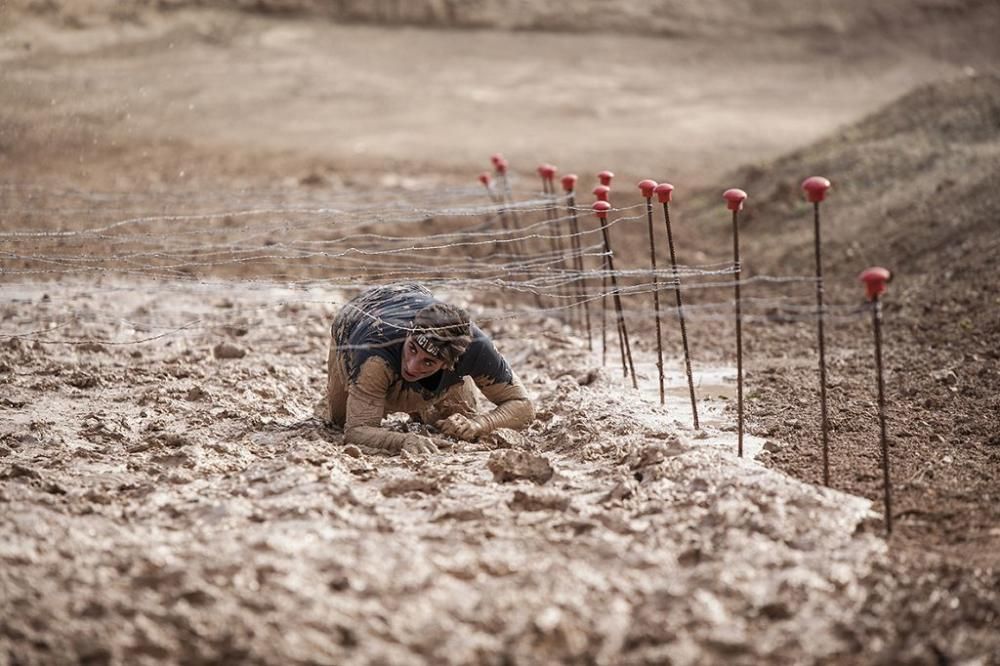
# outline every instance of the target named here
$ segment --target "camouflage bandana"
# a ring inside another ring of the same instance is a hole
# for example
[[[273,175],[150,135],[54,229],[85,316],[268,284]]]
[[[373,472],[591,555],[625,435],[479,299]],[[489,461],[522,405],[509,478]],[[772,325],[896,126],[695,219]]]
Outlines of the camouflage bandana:
[[[423,332],[415,331],[412,339],[416,345],[426,352],[439,359],[441,358],[441,347],[433,341]]]

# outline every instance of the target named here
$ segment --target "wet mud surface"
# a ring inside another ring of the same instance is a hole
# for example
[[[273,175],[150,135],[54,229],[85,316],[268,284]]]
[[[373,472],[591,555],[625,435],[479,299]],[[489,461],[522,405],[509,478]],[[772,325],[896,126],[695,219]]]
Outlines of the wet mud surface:
[[[6,317],[18,325],[42,324],[70,302],[79,315],[72,334],[82,343],[57,349],[12,338],[0,351],[5,390],[0,436],[3,625],[0,642],[12,663],[152,663],[157,661],[279,663],[473,662],[724,663],[812,660],[850,649],[850,626],[866,595],[860,581],[886,560],[886,550],[868,501],[799,482],[733,454],[732,437],[710,426],[700,435],[654,404],[629,399],[579,340],[564,336],[560,351],[505,330],[497,342],[521,373],[539,408],[539,420],[525,433],[506,432],[432,456],[392,457],[342,444],[342,435],[310,415],[325,382],[321,365],[332,307],[302,303],[301,293],[239,293],[214,301],[191,287],[153,297],[125,289],[49,284],[22,288],[23,307]],[[86,336],[123,342],[143,335],[142,315],[166,324],[181,312],[200,317],[200,328],[138,345],[86,344]],[[213,353],[221,344],[242,350],[243,355]]]

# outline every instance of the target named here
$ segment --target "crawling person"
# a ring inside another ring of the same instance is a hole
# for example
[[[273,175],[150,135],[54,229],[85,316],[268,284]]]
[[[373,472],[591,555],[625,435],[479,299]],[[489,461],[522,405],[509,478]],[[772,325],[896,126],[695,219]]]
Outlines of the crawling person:
[[[328,363],[328,387],[325,408],[326,419],[344,427],[344,442],[394,452],[429,453],[438,451],[432,438],[414,433],[396,432],[380,427],[383,417],[392,412],[407,412],[413,419],[432,424],[445,434],[470,442],[501,427],[521,429],[534,419],[534,409],[523,386],[489,338],[472,322],[465,310],[436,300],[426,288],[417,284],[396,284],[369,289],[345,304],[334,320]],[[497,407],[488,413],[478,413],[473,384]]]

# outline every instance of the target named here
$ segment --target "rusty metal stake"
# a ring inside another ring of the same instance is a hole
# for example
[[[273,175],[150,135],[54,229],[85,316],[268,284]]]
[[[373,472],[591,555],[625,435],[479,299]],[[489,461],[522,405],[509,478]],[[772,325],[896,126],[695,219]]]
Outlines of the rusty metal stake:
[[[512,225],[512,231],[515,235],[512,239],[512,245],[516,253],[525,260],[531,255],[521,246],[521,239],[516,238],[516,234],[520,232],[520,226],[519,219],[516,212],[513,207],[513,197],[511,188],[507,176],[506,166],[505,164],[503,170],[498,172],[498,179],[501,184],[501,201],[504,206],[504,211],[509,214]]]
[[[740,292],[741,272],[741,264],[739,246],[739,238],[738,215],[747,196],[741,189],[730,189],[725,192],[724,196],[732,213],[734,259],[735,279],[735,316],[736,328],[738,408],[738,456],[743,458],[744,425],[743,402],[742,338],[741,296]]]
[[[482,172],[479,176],[479,180],[485,188],[488,197],[491,203],[499,206],[497,213],[487,218],[486,222],[489,223],[494,217],[499,218],[502,230],[505,234],[509,234],[509,226],[502,203],[502,199],[495,193],[492,187],[492,180],[489,172]],[[500,252],[501,246],[499,240],[495,241],[495,250]]]
[[[515,254],[519,259],[523,256],[526,263],[529,256],[528,251],[521,248],[520,241],[516,236],[520,231],[519,217],[513,207],[513,197],[511,187],[507,176],[508,170],[508,163],[502,156],[494,155],[493,161],[496,172],[497,178],[501,185],[501,200],[506,210],[510,213],[513,235],[511,239],[511,244]],[[532,290],[533,299],[539,309],[544,309],[544,305],[538,291]],[[525,262],[525,278],[530,276]]]
[[[549,164],[539,165],[538,172],[542,179],[543,193],[547,202],[545,208],[545,214],[550,226],[550,247],[558,260],[557,265],[560,275],[560,282],[555,286],[559,296],[560,316],[565,316],[565,322],[572,327],[574,323],[574,312],[572,308],[562,310],[563,303],[568,302],[571,297],[569,285],[562,281],[566,276],[565,252],[562,242],[556,202],[554,179],[557,168]]]
[[[576,174],[568,174],[561,179],[563,189],[567,196],[567,210],[570,215],[570,225],[572,237],[572,245],[574,253],[574,266],[577,271],[576,288],[578,306],[582,305],[583,311],[582,315],[585,322],[587,336],[588,350],[592,352],[593,346],[589,300],[585,293],[587,285],[583,277],[584,267],[580,234],[575,202],[574,189],[577,178]]]
[[[875,344],[878,396],[878,405],[884,493],[885,517],[887,533],[892,533],[891,488],[889,458],[885,412],[884,383],[882,356],[882,336],[881,332],[882,314],[880,299],[876,296],[873,301],[873,321]]]
[[[663,207],[671,265],[674,278],[674,286],[685,361],[685,366],[693,418],[693,426],[696,431],[700,429],[698,412],[691,365],[685,318],[684,317],[680,281],[676,259],[669,212],[669,204],[672,194],[673,186],[668,183],[662,183],[657,186],[656,191]]]
[[[814,239],[816,270],[816,289],[819,365],[820,377],[821,425],[821,431],[823,466],[823,481],[825,486],[830,486],[829,469],[829,429],[827,399],[827,378],[825,358],[824,313],[823,297],[824,293],[823,275],[822,270],[819,204],[818,200],[814,205]]]
[[[607,335],[606,331],[607,325],[607,296],[608,292],[607,283],[607,260],[605,256],[602,265],[602,291],[601,324],[602,365],[606,367],[607,361],[607,340],[606,342]]]
[[[618,341],[623,370],[623,378],[628,378],[628,358],[626,355],[626,341],[624,337],[622,322],[623,321],[622,316],[616,316],[616,328],[618,337]],[[616,313],[619,311],[619,302],[615,299]],[[617,295],[613,295],[613,299]]]
[[[820,203],[825,197],[826,190],[830,187],[830,181],[821,177],[810,177],[803,182],[802,187],[814,208],[814,250],[815,254],[817,315],[821,413],[821,435],[823,470],[823,482],[825,486],[830,486],[829,461],[829,427],[827,397],[827,378],[825,358],[824,315],[824,287],[822,265],[820,221]]]
[[[609,203],[605,201],[599,201],[594,204],[594,208],[600,220],[606,258],[606,264],[612,285],[612,294],[617,316],[618,327],[623,358],[623,368],[626,376],[631,372],[633,388],[638,389],[636,376],[633,362],[625,317],[613,261],[613,256],[608,228],[606,221],[607,211],[611,208]]]
[[[602,300],[601,323],[602,357],[602,366],[606,366],[607,334],[606,335],[607,321],[608,271],[608,263],[607,250],[605,250],[602,265]],[[593,193],[597,198],[599,202],[608,202],[610,188],[608,184],[613,176],[610,172],[601,172],[598,176],[601,182],[601,184],[594,188]],[[598,211],[598,215],[602,228],[604,223],[604,219]],[[610,203],[604,212],[606,218],[606,211],[610,209]]]
[[[866,285],[866,293],[868,300],[872,302],[873,324],[875,343],[875,354],[878,398],[878,408],[882,462],[886,530],[889,535],[892,531],[891,488],[889,455],[885,414],[884,379],[882,356],[882,334],[881,330],[882,316],[880,295],[886,291],[886,285],[891,278],[891,273],[886,268],[873,267],[864,271],[859,277]]]
[[[654,231],[653,224],[653,215],[652,196],[657,183],[648,179],[639,181],[638,185],[646,201],[646,210],[648,225],[648,232],[650,247],[650,259],[651,265],[657,352],[657,363],[659,386],[659,397],[661,406],[665,404],[664,370],[661,325],[660,304],[658,286]]]

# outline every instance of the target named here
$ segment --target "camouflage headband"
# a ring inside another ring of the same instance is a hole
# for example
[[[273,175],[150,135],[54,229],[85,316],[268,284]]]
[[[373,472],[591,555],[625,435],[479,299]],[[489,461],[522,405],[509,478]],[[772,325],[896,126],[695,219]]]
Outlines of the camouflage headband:
[[[415,344],[423,350],[436,358],[441,358],[441,348],[438,344],[428,337],[426,333],[416,329],[412,338]]]

